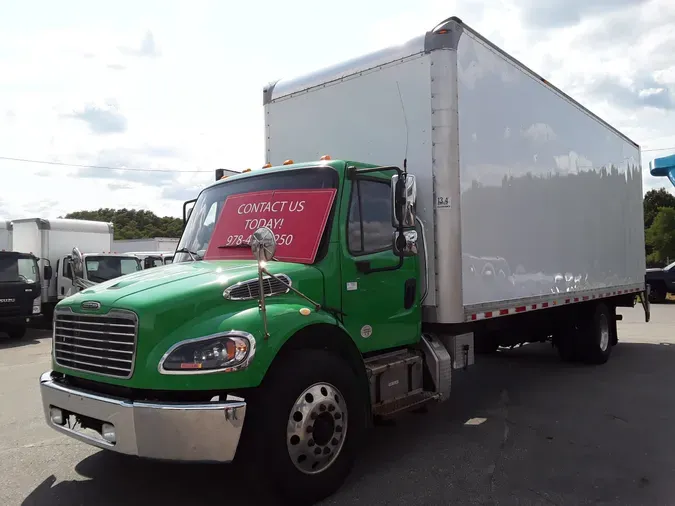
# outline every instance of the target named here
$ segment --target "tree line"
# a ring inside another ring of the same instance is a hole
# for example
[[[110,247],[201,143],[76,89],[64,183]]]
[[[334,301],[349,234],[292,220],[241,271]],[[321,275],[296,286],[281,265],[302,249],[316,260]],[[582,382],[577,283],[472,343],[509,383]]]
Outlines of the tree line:
[[[668,263],[675,261],[675,197],[664,188],[650,190],[646,193],[643,202],[644,208],[645,238],[648,267],[662,267]]]
[[[64,218],[108,222],[112,222],[114,226],[114,239],[135,239],[159,237],[179,238],[182,232],[183,224],[182,219],[167,216],[159,217],[152,212],[146,210],[102,208],[94,211],[79,211],[67,214]]]

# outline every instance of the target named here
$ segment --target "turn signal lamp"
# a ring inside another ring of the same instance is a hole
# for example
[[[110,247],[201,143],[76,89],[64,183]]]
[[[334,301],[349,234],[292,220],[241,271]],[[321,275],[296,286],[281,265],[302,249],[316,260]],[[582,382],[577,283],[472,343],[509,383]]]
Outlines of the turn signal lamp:
[[[331,159],[330,155],[325,155],[321,156],[320,160],[324,161],[325,160],[331,160]]]
[[[291,159],[289,159],[285,161],[284,160],[283,165],[289,165],[294,163],[295,162]]]

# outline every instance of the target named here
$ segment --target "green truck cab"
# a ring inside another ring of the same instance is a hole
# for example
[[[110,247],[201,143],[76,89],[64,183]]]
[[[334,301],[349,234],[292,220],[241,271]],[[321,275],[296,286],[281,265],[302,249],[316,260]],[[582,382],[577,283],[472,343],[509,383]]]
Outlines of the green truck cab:
[[[231,462],[238,453],[250,456],[287,498],[312,502],[333,492],[344,480],[366,430],[375,415],[387,416],[441,397],[450,382],[440,370],[424,378],[422,355],[434,352],[449,361],[422,336],[420,273],[415,215],[415,177],[395,167],[379,167],[344,161],[323,160],[261,169],[219,180],[201,192],[188,218],[172,264],[134,273],[95,286],[62,300],[55,309],[52,369],[41,376],[40,386],[46,420],[51,427],[85,443],[124,454],[163,460]],[[301,212],[299,218],[287,212],[280,232],[273,228],[281,222],[253,220],[247,223],[251,236],[218,236],[219,230],[238,218],[223,206],[234,198],[265,192],[291,191],[309,197],[315,192],[332,191],[324,222]],[[314,247],[302,262],[279,259],[292,241],[301,241]]]

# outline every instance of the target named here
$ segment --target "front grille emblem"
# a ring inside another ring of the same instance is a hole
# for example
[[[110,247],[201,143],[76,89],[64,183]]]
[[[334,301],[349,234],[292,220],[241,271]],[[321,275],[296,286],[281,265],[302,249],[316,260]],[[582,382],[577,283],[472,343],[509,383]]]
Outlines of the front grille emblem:
[[[83,309],[92,310],[96,310],[100,309],[101,305],[99,302],[93,301],[86,301],[81,304],[81,308]]]

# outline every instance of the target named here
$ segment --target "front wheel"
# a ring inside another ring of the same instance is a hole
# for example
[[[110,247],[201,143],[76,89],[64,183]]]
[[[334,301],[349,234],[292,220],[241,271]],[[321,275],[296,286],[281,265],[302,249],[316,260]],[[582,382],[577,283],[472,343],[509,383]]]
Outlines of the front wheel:
[[[293,504],[312,504],[334,493],[342,484],[352,468],[355,453],[360,445],[366,425],[366,394],[360,386],[358,378],[348,363],[331,353],[317,350],[300,350],[280,359],[268,374],[251,408],[251,432],[247,435],[254,440],[255,460],[266,468],[268,477],[283,497]]]

